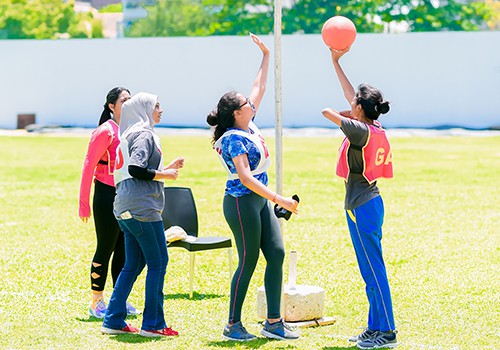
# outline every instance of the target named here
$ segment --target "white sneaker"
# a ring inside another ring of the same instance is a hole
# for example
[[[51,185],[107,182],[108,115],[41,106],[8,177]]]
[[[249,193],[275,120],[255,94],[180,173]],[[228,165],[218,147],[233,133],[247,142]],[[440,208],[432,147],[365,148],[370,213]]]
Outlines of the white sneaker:
[[[139,310],[138,310],[127,301],[126,303],[127,315],[132,316],[134,316],[142,314],[143,313]]]

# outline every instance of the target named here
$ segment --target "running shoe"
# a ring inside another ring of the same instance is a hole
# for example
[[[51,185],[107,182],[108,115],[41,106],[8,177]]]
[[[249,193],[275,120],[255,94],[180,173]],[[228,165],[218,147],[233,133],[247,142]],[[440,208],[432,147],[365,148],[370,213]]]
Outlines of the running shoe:
[[[178,336],[179,333],[171,328],[172,327],[166,327],[166,328],[158,330],[146,330],[142,329],[140,332],[140,335],[146,337],[154,337],[173,336]]]
[[[137,333],[139,333],[139,329],[131,325],[127,324],[126,325],[123,329],[114,329],[103,326],[102,325],[101,330],[102,334],[111,334],[109,335],[118,334]]]
[[[139,310],[138,310],[127,301],[126,303],[127,315],[132,316],[140,315],[142,312]]]
[[[104,318],[106,312],[107,306],[103,299],[99,299],[95,304],[95,306],[93,302],[89,307],[89,315],[98,318]]]
[[[375,335],[369,339],[361,341],[356,344],[359,349],[373,349],[390,348],[394,348],[398,345],[395,331],[387,332],[383,332],[377,331]]]
[[[275,323],[271,324],[266,320],[263,328],[261,334],[266,337],[269,338],[280,340],[299,339],[299,334],[292,329],[282,318],[281,320]]]
[[[230,325],[225,325],[223,332],[223,338],[227,340],[238,341],[249,341],[257,338],[256,336],[248,332],[242,324],[241,321],[239,321],[229,326]]]
[[[367,340],[374,336],[377,332],[368,328],[365,328],[363,332],[358,335],[353,336],[349,338],[349,342],[357,342]]]

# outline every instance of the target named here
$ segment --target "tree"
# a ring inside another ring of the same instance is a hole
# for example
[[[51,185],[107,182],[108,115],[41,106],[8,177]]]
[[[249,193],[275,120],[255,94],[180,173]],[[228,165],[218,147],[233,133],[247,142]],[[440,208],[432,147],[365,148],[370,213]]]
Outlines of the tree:
[[[480,1],[458,2],[458,0],[373,0],[293,0],[290,8],[283,8],[282,30],[284,34],[303,33],[320,33],[324,22],[329,18],[336,15],[342,15],[351,19],[357,27],[358,32],[383,32],[390,23],[405,23],[410,31],[471,30],[486,28],[496,19],[492,6]],[[274,0],[157,0],[156,5],[148,7],[149,17],[132,24],[127,36],[186,36],[227,35],[245,35],[251,32],[266,34],[273,32],[274,20]]]
[[[493,12],[492,17],[491,19],[487,20],[488,26],[490,29],[495,30],[500,30],[500,2],[497,0],[485,0],[486,4],[487,4],[491,7]]]
[[[148,14],[147,18],[141,19],[131,25],[126,35],[131,37],[150,36],[196,36],[219,35],[246,35],[250,31],[259,34],[266,34],[272,31],[273,25],[273,0],[251,0],[245,1],[229,0],[158,0],[155,5],[146,7]]]
[[[366,26],[366,22],[362,13],[356,13],[350,4],[353,1],[345,0],[339,0],[335,1],[327,0],[296,0],[293,4],[291,8],[283,10],[283,33],[288,34],[298,33],[311,34],[320,33],[324,22],[333,16],[340,15],[350,18],[355,24],[359,31]],[[368,9],[374,1],[367,1],[362,4]]]
[[[460,3],[455,0],[440,1],[418,0],[391,0],[386,7],[377,13],[381,17],[382,21],[388,23],[392,21],[409,23],[409,31],[417,32],[450,30],[453,31],[474,31],[486,27],[486,22],[492,18],[494,14],[492,7],[483,2],[475,1],[467,3]]]
[[[5,39],[52,39],[64,37],[86,38],[97,37],[102,37],[102,27],[99,21],[95,20],[91,13],[75,13],[73,0],[65,3],[60,0],[0,0],[0,29]]]
[[[364,1],[352,0],[339,0],[335,1],[321,0],[296,0],[289,10],[284,11],[284,33],[291,33],[301,32],[306,33],[320,33],[323,23],[330,17],[336,15],[343,15],[353,20],[359,32],[380,32],[384,30],[385,25],[392,22],[401,23],[407,23],[410,31],[469,30],[477,30],[482,28],[494,15],[492,7],[483,2],[475,1],[464,4],[455,0],[368,0]]]
[[[210,32],[214,35],[246,35],[250,32],[257,34],[268,34],[273,31],[274,21],[274,0],[249,0],[245,1],[231,0],[213,0],[211,1],[206,1],[205,5],[210,8],[211,17]]]
[[[204,36],[210,34],[209,29],[210,21],[206,11],[200,2],[189,0],[158,0],[155,5],[146,7],[148,12],[148,16],[132,24],[126,33],[126,36],[133,37],[181,36]]]

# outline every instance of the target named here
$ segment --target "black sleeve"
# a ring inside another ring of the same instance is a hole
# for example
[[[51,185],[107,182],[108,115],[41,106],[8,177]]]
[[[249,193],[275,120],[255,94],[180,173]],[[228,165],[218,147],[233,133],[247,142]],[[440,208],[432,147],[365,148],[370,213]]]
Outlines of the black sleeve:
[[[129,165],[128,167],[128,171],[131,176],[138,179],[143,180],[149,180],[149,181],[153,180],[156,175],[156,171],[152,169],[144,168],[137,166],[133,165]]]

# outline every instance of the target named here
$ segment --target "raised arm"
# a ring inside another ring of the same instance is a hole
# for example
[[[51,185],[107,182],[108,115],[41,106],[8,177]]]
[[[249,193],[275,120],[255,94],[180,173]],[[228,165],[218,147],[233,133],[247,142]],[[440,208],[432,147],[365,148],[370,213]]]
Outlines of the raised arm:
[[[263,55],[262,60],[251,90],[249,97],[252,103],[254,104],[255,110],[257,112],[263,97],[266,87],[268,71],[270,56],[270,51],[268,47],[254,34],[250,33],[250,36],[255,44],[261,49]]]
[[[350,104],[355,95],[355,91],[352,85],[340,65],[339,61],[342,56],[349,51],[350,47],[342,51],[330,49],[331,53],[332,62],[345,96]]]
[[[331,108],[326,108],[322,110],[322,114],[328,119],[334,123],[339,126],[341,126],[341,122],[343,118],[346,118],[340,113],[344,113],[343,112],[339,112]]]

